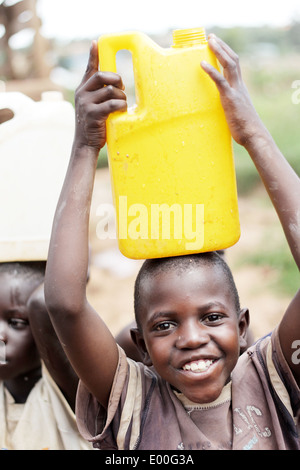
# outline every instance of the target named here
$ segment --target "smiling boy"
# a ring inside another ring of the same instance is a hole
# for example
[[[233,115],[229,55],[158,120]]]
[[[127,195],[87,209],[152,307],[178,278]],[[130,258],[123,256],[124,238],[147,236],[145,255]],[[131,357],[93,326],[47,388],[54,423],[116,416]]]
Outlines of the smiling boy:
[[[238,294],[231,274],[225,262],[215,253],[204,254],[145,261],[137,279],[135,289],[135,311],[139,327],[133,332],[137,346],[143,353],[143,362],[148,365],[153,365],[157,373],[175,389],[179,390],[190,400],[200,403],[212,402],[217,399],[228,380],[238,358],[240,347],[245,345],[248,322],[248,310],[240,310]]]
[[[256,344],[240,357],[240,349],[245,347],[245,339],[248,323],[248,311],[240,308],[233,280],[227,264],[215,253],[146,261],[138,277],[135,288],[135,311],[138,328],[132,333],[143,357],[143,363],[137,363],[127,358],[100,317],[87,301],[85,281],[88,263],[88,239],[89,213],[99,148],[105,144],[105,121],[110,112],[126,110],[126,100],[121,79],[117,74],[98,72],[97,45],[93,42],[86,72],[76,92],[76,109],[77,119],[74,143],[69,166],[54,220],[45,281],[46,303],[56,330],[70,360],[80,379],[76,410],[78,426],[84,437],[103,449],[298,449],[300,366],[292,361],[291,345],[300,338],[300,290],[291,302],[280,324],[271,335]],[[233,138],[247,149],[260,175],[280,220],[296,265],[300,267],[300,233],[299,215],[300,185],[299,178],[281,154],[256,113],[242,79],[237,56],[223,41],[211,35],[208,43],[223,67],[224,76],[208,64],[202,63],[202,67],[216,84]]]

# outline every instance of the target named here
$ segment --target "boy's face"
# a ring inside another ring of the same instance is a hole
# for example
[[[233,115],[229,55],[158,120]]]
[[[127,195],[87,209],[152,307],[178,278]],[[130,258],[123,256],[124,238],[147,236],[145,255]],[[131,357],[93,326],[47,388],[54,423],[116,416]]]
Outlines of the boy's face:
[[[238,319],[235,307],[233,295],[229,290],[228,284],[221,269],[215,266],[191,267],[189,271],[179,274],[172,271],[158,274],[143,285],[143,303],[140,317],[143,337],[140,341],[140,345],[145,344],[146,356],[154,366],[159,375],[187,397],[194,402],[203,403],[214,401],[220,394],[224,386],[230,379],[230,375],[239,357],[240,344],[244,342],[243,338],[246,332],[248,323],[248,315],[244,312]]]
[[[40,362],[40,358],[34,340],[29,323],[26,303],[35,286],[30,279],[26,279],[6,273],[0,273],[0,337],[2,349],[1,351],[5,350],[5,364],[0,364],[0,380],[5,380],[12,379],[27,373],[39,366]]]

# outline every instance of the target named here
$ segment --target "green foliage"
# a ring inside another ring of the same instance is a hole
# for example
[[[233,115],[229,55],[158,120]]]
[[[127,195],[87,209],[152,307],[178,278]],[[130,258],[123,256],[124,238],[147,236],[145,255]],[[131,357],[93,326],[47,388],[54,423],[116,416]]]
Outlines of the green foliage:
[[[107,146],[105,145],[100,151],[98,160],[97,164],[97,168],[103,168],[108,166],[108,165]]]
[[[293,104],[292,101],[292,80],[287,82],[282,87],[278,87],[275,92],[257,90],[254,86],[251,91],[251,95],[257,111],[265,125],[270,132],[279,148],[296,172],[300,175],[300,141],[298,136],[300,120],[300,104]],[[260,178],[252,162],[244,148],[239,146],[234,143],[234,150],[238,189],[240,194],[246,194],[260,184]],[[278,79],[277,77],[274,71],[272,78],[275,87]],[[300,78],[300,69],[299,71],[299,80]]]
[[[263,122],[270,132],[279,148],[296,172],[300,175],[300,141],[298,136],[300,120],[300,104],[293,102],[292,97],[295,90],[292,86],[293,82],[300,79],[300,63],[297,56],[281,56],[267,60],[262,64],[250,60],[244,57],[241,61],[242,70],[244,74],[244,78],[251,95],[255,107]],[[237,145],[234,145],[235,160],[238,185],[240,194],[246,194],[254,188],[261,182],[253,164],[246,151]]]
[[[276,274],[269,283],[269,287],[278,294],[294,295],[299,288],[299,273],[288,247],[287,244],[284,244],[275,246],[271,243],[271,248],[269,239],[268,243],[264,244],[264,249],[258,253],[247,255],[243,258],[243,263],[259,266],[264,266],[273,270]]]
[[[239,54],[252,53],[260,48],[262,44],[269,44],[276,48],[280,53],[293,52],[299,51],[300,41],[300,21],[295,20],[285,28],[276,28],[268,26],[252,27],[243,27],[239,26],[227,28],[224,28],[216,26],[212,27],[209,32],[213,32],[222,38],[235,51]]]
[[[234,142],[233,149],[234,149],[235,163],[236,174],[238,194],[244,196],[249,194],[256,187],[261,184],[261,180],[253,163],[248,154],[244,148],[239,146]]]

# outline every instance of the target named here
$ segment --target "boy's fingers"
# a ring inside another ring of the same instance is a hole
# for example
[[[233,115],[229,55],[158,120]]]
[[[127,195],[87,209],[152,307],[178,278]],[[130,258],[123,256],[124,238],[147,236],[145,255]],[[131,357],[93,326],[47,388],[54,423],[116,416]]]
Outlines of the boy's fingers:
[[[97,41],[93,40],[90,48],[88,62],[85,72],[80,85],[84,84],[88,79],[98,71],[99,64],[98,57],[98,50]]]
[[[228,55],[232,60],[238,60],[238,56],[222,39],[218,37],[214,34],[210,34],[208,37],[208,40],[211,40],[216,42]]]
[[[216,56],[223,67],[227,66],[226,65],[234,60],[229,52],[224,47],[222,43],[221,44],[219,38],[213,36],[208,39],[209,46]]]
[[[126,101],[126,96],[123,90],[117,87],[111,86],[113,85],[108,85],[108,86],[100,88],[99,88],[95,91],[93,103],[98,104],[102,103],[111,99],[123,100]]]
[[[123,90],[125,89],[124,85],[121,78],[118,74],[110,72],[100,72],[99,67],[98,48],[97,41],[93,40],[90,49],[89,57],[87,66],[81,82],[79,88],[83,85],[87,83],[86,90],[93,91],[101,87],[108,85],[112,85]]]
[[[210,64],[205,61],[201,61],[201,65],[204,70],[210,77],[215,83],[220,92],[225,89],[229,86],[227,81],[221,73],[217,70]]]
[[[104,72],[96,71],[98,72],[94,72],[92,76],[88,79],[88,82],[86,86],[86,90],[89,91],[94,91],[105,86],[109,86],[110,85],[121,90],[124,90],[125,88],[122,81],[121,77],[117,74],[113,72]]]
[[[209,46],[214,53],[223,68],[225,77],[228,81],[231,86],[233,86],[237,84],[240,78],[240,73],[238,56],[222,41],[218,38],[216,36],[210,35],[209,41]]]
[[[93,116],[96,121],[100,121],[107,118],[110,114],[116,111],[126,111],[127,109],[127,103],[125,100],[119,99],[112,99],[102,103],[101,107],[97,106],[99,105],[94,105],[94,109]]]

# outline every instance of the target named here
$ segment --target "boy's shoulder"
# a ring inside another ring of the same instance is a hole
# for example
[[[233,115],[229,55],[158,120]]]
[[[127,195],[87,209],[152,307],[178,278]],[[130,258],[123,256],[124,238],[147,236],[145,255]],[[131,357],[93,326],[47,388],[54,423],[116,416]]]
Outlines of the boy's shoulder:
[[[233,403],[238,396],[241,402],[241,395],[246,408],[250,406],[250,401],[257,409],[262,411],[266,406],[270,409],[274,408],[283,418],[288,427],[294,428],[294,418],[299,410],[300,406],[300,393],[299,388],[287,363],[283,354],[280,344],[278,332],[278,326],[272,332],[261,338],[244,352],[239,359],[237,365],[232,374],[232,394]]]

